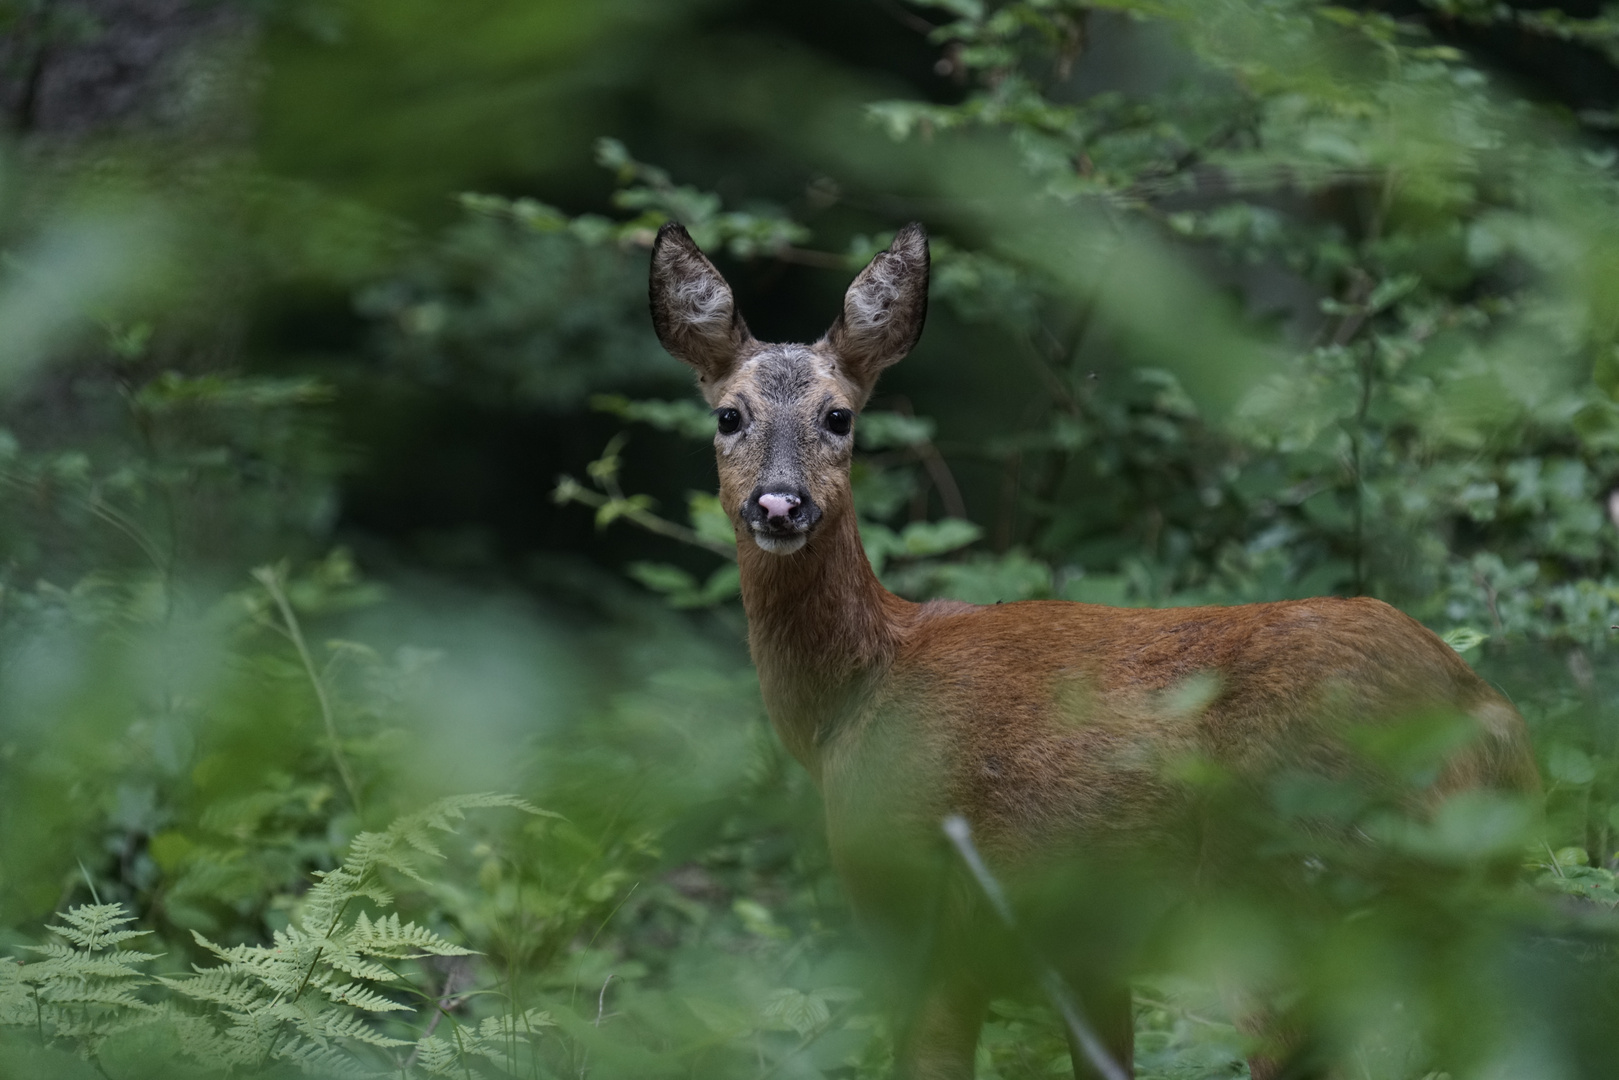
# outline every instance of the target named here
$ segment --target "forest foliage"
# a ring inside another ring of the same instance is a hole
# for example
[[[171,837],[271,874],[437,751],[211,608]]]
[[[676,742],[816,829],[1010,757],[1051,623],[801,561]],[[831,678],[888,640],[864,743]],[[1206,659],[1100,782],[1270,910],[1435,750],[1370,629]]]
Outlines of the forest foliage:
[[[1047,597],[1140,607],[1373,594],[1420,618],[1511,697],[1532,725],[1545,805],[1470,795],[1413,818],[1371,792],[1303,772],[1278,776],[1251,806],[1216,775],[1185,778],[1250,831],[1252,879],[1166,922],[1136,989],[1140,1076],[1245,1076],[1226,984],[1288,988],[1341,1076],[1398,1078],[1607,1076],[1619,922],[1619,655],[1619,194],[1613,115],[1501,70],[1480,42],[1527,39],[1607,73],[1619,63],[1619,27],[1608,14],[1445,1],[1337,6],[1302,0],[930,0],[869,6],[933,65],[909,80],[772,37],[720,4],[489,3],[456,28],[428,4],[249,4],[223,34],[178,53],[157,122],[71,137],[17,125],[0,182],[0,928],[0,1055],[19,1076],[239,1075],[881,1077],[890,1064],[882,963],[851,924],[824,847],[814,787],[770,733],[745,653],[731,533],[707,464],[713,424],[646,317],[647,250],[660,223],[679,220],[732,278],[761,337],[812,337],[827,326],[848,278],[913,217],[934,237],[930,329],[858,420],[854,491],[868,557],[896,593],[989,603]],[[1039,1077],[1068,1067],[1063,1029],[1035,999],[997,1002],[980,1050],[980,1077]],[[14,64],[93,46],[116,30],[63,0],[1,3]],[[1437,722],[1364,747],[1380,764],[1420,783],[1451,745]]]

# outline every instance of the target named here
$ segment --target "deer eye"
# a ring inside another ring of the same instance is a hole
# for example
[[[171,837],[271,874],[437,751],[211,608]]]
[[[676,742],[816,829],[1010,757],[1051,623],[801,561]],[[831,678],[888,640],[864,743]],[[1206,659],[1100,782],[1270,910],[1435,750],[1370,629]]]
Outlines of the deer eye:
[[[734,408],[723,408],[716,411],[717,423],[719,433],[728,435],[734,433],[739,429],[742,417],[739,411]]]
[[[835,409],[828,413],[825,419],[825,426],[832,433],[838,435],[847,435],[851,430],[853,419],[853,412],[847,409]]]

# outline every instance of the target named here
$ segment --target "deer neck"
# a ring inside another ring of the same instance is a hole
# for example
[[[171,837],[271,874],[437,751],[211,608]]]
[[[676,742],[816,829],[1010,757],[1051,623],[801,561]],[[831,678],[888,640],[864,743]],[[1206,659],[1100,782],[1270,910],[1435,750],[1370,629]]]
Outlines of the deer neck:
[[[888,592],[878,580],[865,555],[852,510],[824,524],[801,550],[785,557],[764,552],[744,535],[739,535],[738,552],[741,592],[748,620],[750,648],[759,673],[763,699],[778,734],[791,753],[819,780],[819,746],[870,683],[891,661],[903,626],[917,606]]]

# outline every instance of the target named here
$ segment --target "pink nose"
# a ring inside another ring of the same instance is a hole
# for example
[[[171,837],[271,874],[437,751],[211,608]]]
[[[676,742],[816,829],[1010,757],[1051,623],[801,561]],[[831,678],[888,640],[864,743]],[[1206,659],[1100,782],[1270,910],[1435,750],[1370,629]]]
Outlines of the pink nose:
[[[777,493],[767,493],[759,496],[758,503],[769,519],[788,518],[793,510],[799,506],[801,501],[797,496]]]

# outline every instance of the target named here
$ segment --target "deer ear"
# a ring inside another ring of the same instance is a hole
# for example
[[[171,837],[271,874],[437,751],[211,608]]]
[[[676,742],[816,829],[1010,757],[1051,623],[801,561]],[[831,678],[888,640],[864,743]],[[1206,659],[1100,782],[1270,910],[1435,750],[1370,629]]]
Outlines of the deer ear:
[[[680,224],[671,222],[660,228],[653,248],[650,283],[650,304],[654,328],[665,350],[696,370],[706,393],[734,369],[740,351],[751,335],[737,310],[731,288]]]
[[[926,318],[930,260],[927,236],[921,224],[911,223],[900,230],[887,250],[878,254],[853,282],[845,295],[843,311],[825,337],[843,370],[868,396],[880,372],[908,354],[920,337]]]

